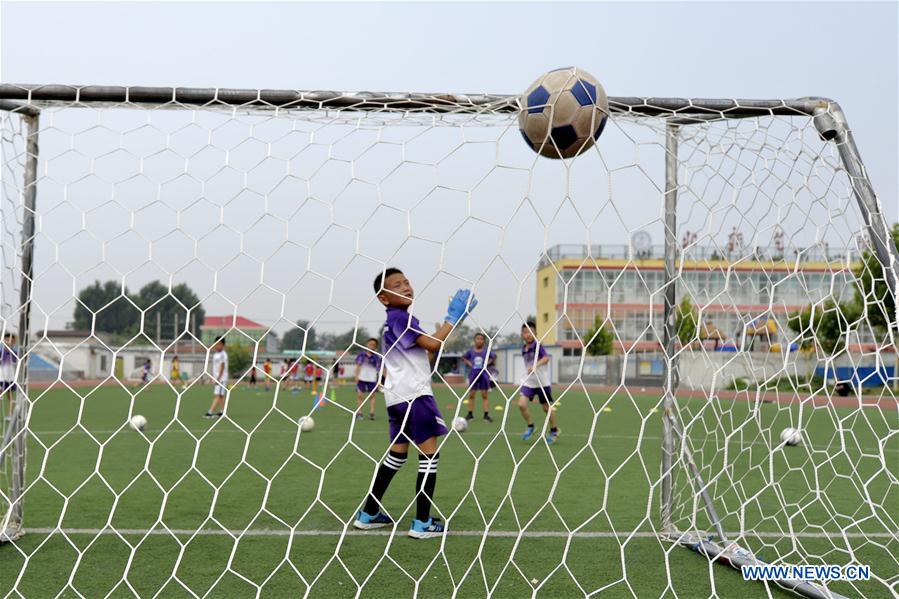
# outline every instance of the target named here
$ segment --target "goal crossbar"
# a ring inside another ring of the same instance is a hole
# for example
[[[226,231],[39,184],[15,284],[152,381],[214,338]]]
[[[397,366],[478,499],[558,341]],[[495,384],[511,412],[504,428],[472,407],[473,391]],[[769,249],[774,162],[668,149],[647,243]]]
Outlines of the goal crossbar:
[[[265,109],[348,109],[362,111],[388,110],[445,113],[493,112],[498,113],[518,113],[518,95],[496,94],[457,94],[390,92],[352,92],[216,88],[73,85],[0,84],[0,100],[25,101],[30,105],[55,102],[92,104],[123,103],[156,105],[175,104],[195,106],[224,105]],[[684,117],[683,123],[701,122],[709,118],[749,118],[763,116],[813,116],[822,110],[840,109],[834,100],[818,97],[790,99],[731,99],[610,96],[609,103],[613,112],[649,116]]]

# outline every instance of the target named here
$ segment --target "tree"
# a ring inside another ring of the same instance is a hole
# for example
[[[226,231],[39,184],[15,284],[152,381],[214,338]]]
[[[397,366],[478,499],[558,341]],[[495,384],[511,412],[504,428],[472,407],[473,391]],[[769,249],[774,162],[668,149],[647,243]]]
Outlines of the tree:
[[[250,346],[241,344],[231,344],[227,346],[229,378],[235,379],[244,375],[250,367],[253,357],[253,351]]]
[[[189,325],[192,329],[193,334],[199,337],[201,327],[205,318],[205,311],[200,304],[199,298],[190,287],[183,283],[175,286],[171,290],[158,280],[149,282],[142,287],[133,298],[134,303],[144,311],[144,333],[149,337],[155,339],[157,335],[157,321],[159,325],[158,332],[163,339],[172,339],[185,329],[185,323],[192,318],[193,322]]]
[[[863,253],[861,264],[854,271],[856,287],[855,298],[854,302],[859,310],[866,307],[866,317],[869,322],[883,332],[891,325],[896,326],[896,306],[895,299],[889,292],[884,273],[883,266],[872,251],[866,249]],[[892,229],[891,235],[894,246],[899,250],[899,223],[895,223]]]
[[[180,283],[172,288],[171,294],[190,312],[184,312],[184,317],[193,319],[189,326],[191,333],[199,338],[202,326],[205,320],[205,310],[201,304],[199,296],[185,283]],[[179,317],[179,331],[183,325],[183,321]]]
[[[334,351],[341,353],[352,347],[353,343],[364,344],[366,339],[370,337],[368,331],[363,327],[353,328],[339,334],[327,333],[323,333],[319,336],[318,347],[312,348],[315,349]]]
[[[307,349],[321,349],[317,347],[317,335],[315,329],[309,326],[309,321],[305,320],[297,320],[295,327],[285,332],[281,339],[281,350],[302,350],[305,340]]]
[[[681,343],[686,346],[694,343],[697,339],[699,318],[698,313],[689,296],[685,295],[675,311],[675,328],[676,334]]]
[[[157,313],[160,315],[161,331],[164,337],[174,338],[176,317],[178,324],[178,331],[182,331],[189,316],[193,316],[193,333],[198,336],[205,317],[205,312],[197,295],[185,284],[180,284],[172,288],[171,293],[160,281],[153,281],[143,286],[136,294],[131,294],[116,281],[96,282],[92,285],[82,289],[73,316],[75,329],[90,329],[95,318],[97,331],[118,335],[132,335],[139,331],[141,309],[145,311],[143,332],[150,338],[156,338]]]
[[[522,341],[520,332],[509,332],[504,335],[497,340],[496,345],[500,346],[505,345],[520,345],[523,343]]]
[[[799,335],[801,348],[809,348],[819,346],[827,355],[833,355],[834,351],[845,343],[845,336],[849,329],[850,324],[858,320],[860,313],[858,307],[854,303],[838,304],[829,299],[823,303],[810,305],[802,310],[790,314],[788,318],[788,327]]]
[[[608,355],[612,353],[614,348],[614,335],[611,330],[611,324],[607,324],[599,314],[595,315],[594,324],[591,330],[585,335],[585,350],[588,355],[595,356]]]
[[[139,312],[128,298],[128,289],[115,281],[108,281],[103,284],[96,280],[95,283],[81,290],[78,295],[78,300],[73,315],[75,329],[89,330],[93,327],[95,331],[116,334],[132,333],[136,331],[139,321]]]
[[[461,353],[467,350],[473,343],[473,337],[475,333],[474,329],[463,323],[455,327],[449,337],[445,340],[443,348],[443,353]]]

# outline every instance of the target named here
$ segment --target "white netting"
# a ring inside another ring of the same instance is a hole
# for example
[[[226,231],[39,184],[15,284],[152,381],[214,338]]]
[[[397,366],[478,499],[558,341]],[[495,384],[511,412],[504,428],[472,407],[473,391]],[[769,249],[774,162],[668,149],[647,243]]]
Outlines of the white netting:
[[[16,343],[6,335],[18,333],[19,320],[20,280],[16,273],[21,273],[21,240],[23,212],[21,208],[23,195],[25,151],[24,124],[22,118],[2,112],[0,116],[2,120],[2,142],[0,146],[0,156],[2,160],[0,183],[3,187],[3,200],[0,206],[0,262],[2,266],[0,277],[0,331],[7,351],[15,351]],[[0,453],[0,488],[7,497],[13,488],[14,452],[23,448],[13,447],[11,423],[9,419],[12,397],[8,387],[10,366],[0,367],[0,404],[0,446],[8,450]],[[12,516],[5,501],[0,500],[0,531],[5,530]]]
[[[250,109],[224,106],[35,103],[41,107],[30,372],[25,537],[1,548],[0,594],[274,595],[357,596],[577,596],[608,590],[626,596],[728,596],[741,592],[739,576],[690,555],[661,535],[663,340],[666,118],[616,112],[596,147],[569,163],[539,158],[522,143],[513,114],[383,111]],[[856,275],[866,251],[864,223],[834,143],[820,139],[810,116],[764,116],[691,122],[679,129],[676,300],[680,307],[675,410],[686,444],[677,438],[670,510],[674,530],[703,536],[715,532],[700,492],[706,490],[729,539],[769,562],[871,564],[873,581],[831,585],[836,592],[889,596],[899,580],[899,439],[893,391],[895,357],[884,329],[866,316],[881,297],[855,297]],[[356,391],[333,377],[383,324],[383,308],[372,295],[371,280],[388,265],[403,268],[417,292],[413,312],[429,327],[443,318],[448,293],[471,286],[481,301],[466,326],[453,333],[435,370],[435,396],[446,420],[465,414],[466,380],[451,373],[474,330],[484,330],[499,356],[490,405],[495,422],[445,437],[433,511],[450,524],[446,540],[413,546],[404,533],[415,512],[413,455],[384,500],[398,524],[394,531],[359,533],[350,526],[389,444],[381,398],[376,422],[355,421]],[[19,116],[3,113],[3,327],[17,327],[22,209],[23,129]],[[538,435],[525,444],[518,409],[521,325],[531,314],[550,353],[561,437],[550,447],[537,409]],[[212,394],[210,345],[226,332],[233,371],[225,418],[202,420]],[[789,317],[810,305],[835,315],[833,301],[846,306],[846,318],[809,325]],[[580,350],[603,321],[614,353],[589,357]],[[321,382],[294,379],[284,361],[297,357],[323,369]],[[785,448],[778,435],[788,426],[800,429],[803,443]],[[247,387],[251,364],[272,392]],[[296,419],[312,412],[316,430],[301,434]],[[135,413],[149,419],[142,434],[128,427]],[[9,502],[11,478],[1,471],[0,491]],[[692,457],[705,486],[689,471]]]

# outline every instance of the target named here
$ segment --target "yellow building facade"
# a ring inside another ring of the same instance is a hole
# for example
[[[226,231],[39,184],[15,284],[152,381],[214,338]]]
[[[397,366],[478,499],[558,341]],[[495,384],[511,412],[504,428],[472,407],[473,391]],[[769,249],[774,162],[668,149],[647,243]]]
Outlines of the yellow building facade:
[[[712,249],[690,248],[677,261],[677,303],[687,296],[697,310],[705,340],[715,345],[727,343],[746,349],[760,341],[753,332],[766,331],[764,343],[768,345],[786,343],[793,334],[787,326],[787,315],[828,297],[842,303],[853,298],[855,290],[853,270],[859,264],[858,257],[839,256],[821,251],[758,251],[749,256],[728,257]],[[662,247],[646,250],[638,258],[630,258],[627,246],[585,246],[563,245],[548,250],[537,271],[536,296],[538,333],[546,344],[556,344],[574,350],[582,347],[582,341],[598,316],[611,322],[615,333],[617,351],[659,349],[662,338],[664,266]]]

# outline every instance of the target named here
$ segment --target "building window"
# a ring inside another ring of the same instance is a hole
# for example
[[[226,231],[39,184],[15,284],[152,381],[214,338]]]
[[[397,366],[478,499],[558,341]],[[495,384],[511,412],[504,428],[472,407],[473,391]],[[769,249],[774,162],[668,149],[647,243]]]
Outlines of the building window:
[[[544,323],[548,323],[548,313],[543,313],[543,321]]]
[[[543,287],[546,288],[548,287],[549,279],[549,277],[548,276],[543,278]]]

